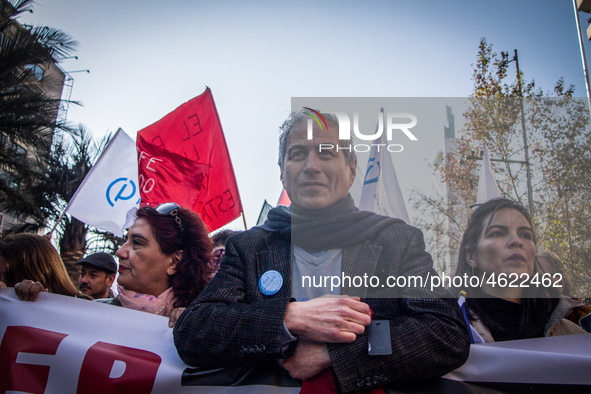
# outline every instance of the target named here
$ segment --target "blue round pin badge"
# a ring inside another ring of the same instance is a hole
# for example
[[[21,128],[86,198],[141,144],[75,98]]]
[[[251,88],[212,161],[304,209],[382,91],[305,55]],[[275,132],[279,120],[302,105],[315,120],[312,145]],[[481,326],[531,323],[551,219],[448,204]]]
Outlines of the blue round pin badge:
[[[264,273],[260,278],[258,284],[260,290],[262,294],[269,296],[276,294],[281,288],[283,283],[283,279],[281,274],[275,270],[269,270]]]

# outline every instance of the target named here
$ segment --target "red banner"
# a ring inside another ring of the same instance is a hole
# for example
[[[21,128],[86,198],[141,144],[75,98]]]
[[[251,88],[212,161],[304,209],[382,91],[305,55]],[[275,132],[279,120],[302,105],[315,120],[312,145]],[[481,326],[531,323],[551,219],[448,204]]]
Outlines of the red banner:
[[[198,212],[210,231],[217,229],[237,218],[243,210],[229,154],[219,118],[210,89],[208,87],[203,94],[185,103],[159,121],[139,131],[137,139],[139,180],[142,203],[152,206],[172,201]]]

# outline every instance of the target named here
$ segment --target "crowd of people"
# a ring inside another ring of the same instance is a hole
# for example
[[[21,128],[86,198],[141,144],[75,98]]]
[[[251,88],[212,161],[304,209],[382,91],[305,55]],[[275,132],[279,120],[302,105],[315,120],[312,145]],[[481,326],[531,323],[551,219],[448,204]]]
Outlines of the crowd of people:
[[[292,114],[281,128],[279,159],[281,181],[291,200],[291,207],[278,206],[270,211],[266,223],[246,231],[221,231],[211,236],[198,214],[173,202],[139,209],[124,243],[116,253],[119,264],[107,253],[90,254],[77,263],[82,267],[78,289],[69,278],[60,256],[47,238],[32,234],[18,234],[3,237],[0,242],[0,280],[23,300],[33,301],[41,291],[88,299],[168,317],[180,358],[188,364],[218,368],[253,363],[284,369],[305,385],[326,384],[344,393],[379,388],[385,385],[417,382],[445,374],[462,365],[468,357],[470,343],[502,341],[590,332],[591,308],[571,298],[566,275],[559,288],[547,286],[495,286],[485,282],[468,290],[464,315],[456,299],[464,288],[430,289],[409,286],[382,293],[344,283],[329,292],[326,287],[302,287],[296,279],[306,276],[374,275],[380,278],[437,275],[420,230],[400,220],[357,209],[349,192],[356,174],[356,157],[350,141],[338,139],[338,121],[333,114],[323,114],[327,128],[314,124],[311,139],[306,114]],[[557,255],[539,251],[528,210],[510,199],[497,198],[475,207],[461,241],[456,276],[513,275],[527,279],[546,273],[565,273]],[[110,291],[118,271],[116,292]],[[341,149],[318,149],[322,145]]]

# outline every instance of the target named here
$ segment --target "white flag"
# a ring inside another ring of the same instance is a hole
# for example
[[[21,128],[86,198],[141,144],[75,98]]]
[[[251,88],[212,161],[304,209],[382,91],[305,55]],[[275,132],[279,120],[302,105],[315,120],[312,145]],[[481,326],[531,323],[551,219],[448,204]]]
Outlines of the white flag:
[[[127,223],[127,214],[130,210],[138,207],[140,199],[138,176],[137,154],[136,145],[132,138],[121,129],[119,129],[85,178],[68,204],[66,212],[87,224],[102,230],[108,231],[117,236],[122,237]]]
[[[257,226],[263,225],[264,223],[267,219],[269,211],[273,208],[267,201],[266,199],[265,199],[258,218],[257,222]]]
[[[380,112],[380,116],[382,120],[381,125],[376,126],[376,133],[381,126],[382,133],[378,141],[372,145],[368,162],[363,182],[359,206],[360,210],[372,211],[379,214],[401,219],[410,224],[410,222],[400,187],[397,178],[390,152],[384,152],[387,145],[386,134],[383,119],[384,113],[382,108]]]
[[[486,145],[483,145],[483,160],[481,169],[479,179],[476,204],[482,204],[492,199],[502,197],[500,190],[495,180],[493,175],[488,151]]]

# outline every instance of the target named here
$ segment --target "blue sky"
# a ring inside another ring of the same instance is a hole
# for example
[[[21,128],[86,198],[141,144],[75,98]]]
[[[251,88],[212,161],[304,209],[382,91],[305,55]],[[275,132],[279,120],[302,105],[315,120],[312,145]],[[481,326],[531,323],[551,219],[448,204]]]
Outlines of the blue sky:
[[[481,36],[494,45],[495,52],[518,50],[520,65],[528,80],[535,79],[538,86],[549,92],[559,77],[576,86],[577,97],[586,95],[572,1],[567,0],[423,1],[217,1],[176,0],[172,1],[130,0],[38,0],[33,13],[23,15],[20,22],[57,27],[78,40],[77,59],[65,60],[62,65],[66,71],[90,69],[90,73],[73,73],[75,80],[71,99],[82,102],[82,107],[70,107],[69,121],[86,125],[98,138],[121,127],[134,138],[137,131],[161,118],[184,102],[202,93],[207,85],[212,89],[234,165],[248,226],[254,225],[264,199],[274,204],[282,191],[276,161],[278,127],[289,114],[291,97],[465,97],[471,93],[473,68]],[[587,15],[581,14],[583,29],[587,28]],[[591,53],[589,42],[585,39],[587,53]]]

